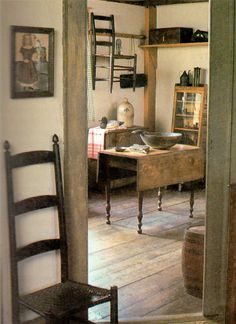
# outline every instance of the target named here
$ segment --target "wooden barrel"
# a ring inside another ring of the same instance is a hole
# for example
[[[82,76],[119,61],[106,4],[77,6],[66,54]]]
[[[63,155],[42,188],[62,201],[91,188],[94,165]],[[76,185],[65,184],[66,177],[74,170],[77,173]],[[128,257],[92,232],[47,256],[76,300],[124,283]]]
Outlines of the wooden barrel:
[[[204,252],[204,246],[205,226],[194,226],[196,227],[191,227],[186,230],[184,240],[182,252],[182,268],[184,283],[185,288],[188,293],[196,297],[202,298],[203,284],[203,274]]]

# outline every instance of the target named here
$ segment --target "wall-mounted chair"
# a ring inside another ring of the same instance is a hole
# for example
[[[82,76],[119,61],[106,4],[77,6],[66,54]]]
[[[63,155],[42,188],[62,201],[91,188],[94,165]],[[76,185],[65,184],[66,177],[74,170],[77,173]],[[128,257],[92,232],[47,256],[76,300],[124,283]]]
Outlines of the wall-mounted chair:
[[[95,15],[91,12],[91,29],[92,35],[91,39],[92,63],[92,74],[93,90],[95,90],[95,86],[97,81],[109,81],[110,89],[110,93],[112,93],[113,87],[113,82],[120,82],[120,76],[115,72],[122,72],[127,71],[131,74],[128,74],[128,79],[131,75],[133,83],[133,91],[135,91],[136,81],[136,77],[137,55],[124,55],[119,53],[115,53],[115,28],[114,15],[107,16],[99,15]],[[108,77],[100,77],[96,74],[98,69],[104,69],[108,70]],[[117,59],[119,63],[119,61],[126,61],[126,64],[116,63]],[[108,36],[110,40],[105,40],[103,39]],[[98,25],[99,22],[102,23],[102,27]],[[131,62],[131,64],[127,66],[127,62]]]
[[[6,172],[8,203],[9,226],[11,271],[12,303],[13,316],[12,323],[20,323],[20,309],[22,306],[36,313],[45,319],[47,323],[69,323],[70,318],[77,318],[76,323],[93,323],[86,319],[82,319],[81,313],[86,314],[88,309],[93,306],[107,302],[110,302],[110,323],[118,323],[117,288],[115,285],[109,289],[105,289],[86,284],[73,281],[69,279],[68,272],[68,250],[67,243],[62,179],[59,148],[59,140],[57,135],[53,135],[53,151],[34,151],[11,155],[9,142],[4,142],[5,154]],[[61,282],[43,289],[24,295],[20,295],[18,281],[18,264],[26,258],[37,257],[36,255],[55,250],[59,250],[61,258]],[[43,195],[14,202],[14,184],[13,169],[44,163],[49,163],[53,164],[55,171],[55,177],[56,195]],[[56,208],[58,216],[59,232],[59,237],[50,239],[46,239],[31,243],[25,246],[17,247],[16,236],[16,228],[15,219],[23,214],[47,207],[52,207]]]

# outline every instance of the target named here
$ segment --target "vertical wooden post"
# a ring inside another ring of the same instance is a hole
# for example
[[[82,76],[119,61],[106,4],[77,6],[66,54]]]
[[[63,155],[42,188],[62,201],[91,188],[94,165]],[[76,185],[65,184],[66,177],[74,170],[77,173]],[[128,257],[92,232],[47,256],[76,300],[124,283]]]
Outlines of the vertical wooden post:
[[[148,83],[144,90],[144,126],[148,128],[151,131],[155,130],[155,114],[156,92],[156,76],[157,54],[157,49],[153,48],[154,49],[144,49],[144,71],[148,78]],[[156,28],[156,22],[157,18],[156,17],[157,13],[156,11],[156,7],[145,8],[145,28],[146,44],[149,44],[149,30],[152,28]]]
[[[65,149],[64,170],[65,198],[69,247],[69,275],[72,279],[86,282],[88,274],[88,251],[87,206],[87,96],[86,55],[87,15],[87,0],[64,0],[64,49],[63,53],[64,57],[64,119]]]
[[[228,255],[229,223],[229,185],[231,181],[234,168],[231,168],[236,161],[232,159],[232,151],[235,151],[235,138],[233,139],[236,124],[232,122],[235,115],[236,105],[233,100],[234,96],[235,84],[234,72],[235,64],[234,54],[235,32],[235,0],[225,0],[223,7],[220,1],[211,1],[210,11],[211,9],[210,26],[211,33],[210,50],[210,71],[208,116],[208,136],[206,177],[207,181],[206,224],[205,256],[204,279],[204,292],[203,315],[208,316],[219,314],[224,314],[226,302],[226,287]],[[221,92],[225,88],[223,97]]]
[[[235,252],[236,244],[236,185],[235,183],[230,186],[230,219],[229,242],[228,265],[227,277],[228,275],[227,282],[227,294],[226,315],[226,323],[231,324],[235,323],[236,317],[236,256]]]

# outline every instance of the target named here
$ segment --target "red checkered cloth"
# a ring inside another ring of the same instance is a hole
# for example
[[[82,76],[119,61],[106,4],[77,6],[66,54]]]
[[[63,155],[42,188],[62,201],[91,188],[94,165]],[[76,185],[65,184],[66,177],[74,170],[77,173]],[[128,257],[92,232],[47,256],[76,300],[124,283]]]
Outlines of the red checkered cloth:
[[[102,129],[98,126],[99,127],[91,128],[89,129],[88,138],[88,158],[94,159],[98,159],[98,153],[99,151],[104,149],[105,139],[105,134],[107,131],[106,129]]]

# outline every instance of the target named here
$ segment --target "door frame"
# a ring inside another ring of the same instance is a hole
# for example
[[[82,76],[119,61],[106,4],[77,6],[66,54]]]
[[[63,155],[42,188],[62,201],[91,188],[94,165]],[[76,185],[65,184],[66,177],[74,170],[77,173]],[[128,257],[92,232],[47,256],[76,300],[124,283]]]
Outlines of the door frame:
[[[236,154],[233,149],[236,143],[236,123],[235,119],[236,105],[236,84],[234,78],[236,72],[234,63],[236,59],[235,52],[235,27],[234,22],[236,17],[235,0],[224,0],[224,7],[221,0],[211,0],[210,5],[210,72],[208,129],[207,172],[207,212],[205,254],[203,316],[219,315],[224,316],[226,301],[227,264],[229,219],[229,193],[228,186],[235,178]],[[63,14],[64,18],[63,32],[64,36],[64,90],[65,164],[65,193],[66,207],[69,211],[70,218],[68,226],[69,230],[70,245],[71,277],[86,282],[88,277],[88,232],[87,219],[88,215],[87,208],[87,108],[86,86],[87,82],[86,69],[86,42],[87,0],[63,0],[64,8]],[[181,317],[181,315],[171,317],[172,321]],[[156,324],[159,318],[155,318]],[[182,319],[186,318],[183,313]]]

